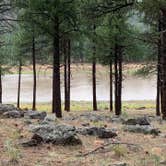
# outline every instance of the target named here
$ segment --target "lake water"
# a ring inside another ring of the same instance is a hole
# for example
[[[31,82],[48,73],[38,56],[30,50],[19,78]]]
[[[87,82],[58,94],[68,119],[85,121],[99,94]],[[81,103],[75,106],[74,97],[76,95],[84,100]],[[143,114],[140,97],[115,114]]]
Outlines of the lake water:
[[[123,86],[123,93],[122,97],[124,101],[133,100],[155,100],[156,96],[156,80],[155,76],[153,76],[146,78],[142,78],[133,76],[129,76],[125,78],[124,77]],[[91,79],[90,74],[85,73],[81,72],[82,73],[77,73],[73,75],[72,74],[71,87],[71,100],[78,101],[91,101],[92,99],[92,83]],[[50,102],[52,99],[52,82],[51,75],[47,76],[41,75],[37,77],[37,101],[40,102]],[[7,103],[16,102],[17,96],[17,87],[18,75],[7,75],[3,77],[3,102]],[[108,74],[103,75],[101,74],[97,76],[97,99],[100,100],[109,100],[109,78]],[[22,75],[21,99],[22,102],[31,102],[32,100],[32,91],[33,79],[32,75]],[[64,97],[63,92],[64,92],[63,85],[63,80],[62,83],[62,101]]]

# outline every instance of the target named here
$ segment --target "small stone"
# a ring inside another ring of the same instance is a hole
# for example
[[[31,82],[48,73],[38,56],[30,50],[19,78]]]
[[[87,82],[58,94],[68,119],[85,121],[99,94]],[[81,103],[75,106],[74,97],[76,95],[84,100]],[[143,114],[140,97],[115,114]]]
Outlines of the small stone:
[[[32,121],[29,119],[24,119],[24,123],[28,125],[32,124]]]
[[[40,143],[33,139],[30,140],[27,140],[20,143],[20,145],[22,145],[24,147],[33,147],[38,145]]]
[[[86,127],[91,125],[88,123],[84,123],[83,122],[82,126]]]

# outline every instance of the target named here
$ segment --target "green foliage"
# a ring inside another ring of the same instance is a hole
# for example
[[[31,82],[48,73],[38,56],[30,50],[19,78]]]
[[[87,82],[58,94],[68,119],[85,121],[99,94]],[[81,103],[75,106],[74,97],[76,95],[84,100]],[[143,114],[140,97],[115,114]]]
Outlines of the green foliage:
[[[165,5],[165,1],[160,0],[156,1],[152,0],[148,1],[140,1],[137,6],[133,6],[134,0],[124,2],[123,0],[113,1],[109,2],[105,0],[103,1],[97,0],[87,1],[74,0],[70,1],[62,0],[54,0],[50,1],[44,0],[14,0],[12,3],[16,17],[19,21],[13,23],[14,27],[13,32],[9,34],[5,34],[5,42],[10,44],[1,48],[1,52],[0,59],[2,64],[18,65],[16,64],[21,60],[23,64],[27,64],[31,63],[31,51],[32,35],[35,34],[37,63],[45,64],[52,64],[52,59],[50,55],[53,50],[52,45],[52,37],[56,35],[54,27],[57,17],[60,25],[60,43],[64,38],[68,38],[72,39],[72,55],[73,61],[83,61],[90,62],[93,58],[92,49],[95,44],[96,50],[96,58],[99,63],[108,65],[111,59],[114,60],[114,48],[115,42],[123,46],[124,53],[123,60],[128,62],[135,61],[141,61],[156,60],[156,50],[153,44],[146,41],[143,33],[141,27],[145,27],[145,24],[139,19],[133,22],[138,17],[145,20],[150,19],[145,23],[149,23],[153,19],[157,17],[156,11],[162,6]],[[155,29],[150,26],[150,29],[146,28],[144,29],[150,31]],[[96,27],[95,32],[93,28],[94,24]],[[138,26],[139,23],[143,26]],[[153,36],[159,35],[157,34]]]

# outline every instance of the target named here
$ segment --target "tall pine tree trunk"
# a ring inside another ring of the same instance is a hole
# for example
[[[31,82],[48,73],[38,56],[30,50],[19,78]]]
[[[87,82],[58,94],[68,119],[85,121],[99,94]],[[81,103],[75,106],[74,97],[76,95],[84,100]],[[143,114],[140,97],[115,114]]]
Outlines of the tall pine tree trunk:
[[[93,97],[93,110],[96,111],[97,111],[97,102],[96,87],[96,52],[95,39],[93,39],[93,57],[92,61],[93,59],[92,66],[92,83]],[[93,26],[94,36],[96,35],[95,30],[96,30],[96,26],[95,25]]]
[[[97,101],[96,88],[96,61],[94,57],[92,67],[92,75],[93,81],[92,82],[93,86],[92,84],[93,88],[93,110],[96,111],[97,111]]]
[[[67,51],[68,49],[67,54],[67,71],[68,69],[67,76],[67,98],[66,107],[66,111],[70,112],[70,95],[71,81],[71,42],[69,38],[68,42],[68,46],[67,49],[68,47]]]
[[[112,113],[113,109],[113,77],[112,64],[112,58],[110,61],[110,110]]]
[[[118,86],[118,111],[119,109],[118,113],[119,111],[119,115],[121,115],[122,105],[122,57],[123,53],[122,48],[123,47],[119,46],[119,52],[118,59],[119,67],[119,71]]]
[[[67,111],[67,98],[68,88],[67,81],[68,83],[67,79],[68,81],[67,76],[67,52],[66,51],[67,47],[67,43],[65,39],[63,44],[64,50],[64,110]]]
[[[121,116],[122,98],[121,100],[122,92],[122,49],[119,45],[115,44],[115,59],[114,63],[115,69],[115,114],[119,116],[120,114]]]
[[[163,119],[166,119],[166,30],[165,32],[166,28],[166,10],[162,9],[161,14],[161,28],[162,26],[161,41],[162,51],[161,55],[162,53],[161,58],[161,72],[162,76],[161,81],[162,79],[161,83],[162,81],[161,92],[162,92],[161,97],[161,106]]]
[[[17,94],[18,92],[17,97],[17,108],[20,108],[20,100],[21,86],[21,81],[22,67],[22,63],[20,59],[19,64],[19,66],[18,75],[19,73],[18,78],[18,90]]]
[[[32,55],[33,69],[33,99],[32,110],[36,110],[36,85],[37,81],[36,76],[36,61],[35,46],[35,37],[33,32],[32,45]]]
[[[156,115],[159,116],[160,116],[160,107],[161,101],[160,103],[161,91],[161,77],[160,79],[161,75],[160,77],[161,73],[161,69],[160,71],[161,65],[160,63],[161,59],[161,38],[159,38],[158,43],[158,55],[157,70],[157,90],[156,105]],[[158,29],[159,33],[161,30],[161,22],[159,18]]]
[[[57,118],[61,118],[62,117],[61,102],[61,94],[60,77],[60,54],[59,37],[60,39],[59,34],[59,18],[57,17],[55,17],[54,28],[54,33],[55,31],[53,42],[53,97],[52,108],[52,112],[55,113]]]
[[[114,52],[115,56],[114,59],[114,63],[115,77],[115,114],[118,115],[119,115],[118,104],[118,48],[117,44],[115,44],[115,48]]]
[[[0,64],[0,104],[2,104],[2,66]]]

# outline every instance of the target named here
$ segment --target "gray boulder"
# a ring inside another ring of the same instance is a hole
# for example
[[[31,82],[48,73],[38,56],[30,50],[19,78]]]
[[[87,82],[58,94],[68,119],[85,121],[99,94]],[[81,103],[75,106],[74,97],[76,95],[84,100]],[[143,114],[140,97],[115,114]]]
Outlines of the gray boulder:
[[[57,123],[58,123],[58,120],[55,116],[55,114],[48,114],[41,123],[42,124],[47,124],[54,123],[52,124]]]
[[[89,121],[94,122],[104,121],[109,122],[111,121],[111,117],[109,116],[102,115],[98,115],[94,113],[83,113],[85,114],[81,114],[79,118],[78,116],[78,118]]]
[[[124,123],[125,122],[124,118],[123,118],[120,116],[114,116],[111,118],[111,122],[116,123]]]
[[[58,145],[77,145],[81,144],[81,140],[78,137],[76,133],[76,128],[74,126],[70,126],[61,124],[53,124],[49,123],[51,124],[44,124],[35,126],[31,126],[31,130],[34,134],[31,140],[30,144],[37,143],[35,142],[39,143],[43,142],[44,143],[50,143]]]
[[[30,111],[26,111],[24,114],[24,117],[32,119],[38,119],[43,120],[47,115],[47,113],[45,112],[41,112],[29,110]]]
[[[24,117],[24,113],[22,111],[12,110],[14,111],[10,111],[3,113],[3,117],[8,118],[19,118]]]
[[[5,112],[14,111],[18,111],[18,110],[14,105],[6,104],[0,104],[0,115],[4,114]]]
[[[159,129],[157,129],[149,125],[150,126],[146,125],[143,126],[139,125],[129,125],[124,127],[124,131],[126,131],[136,133],[150,134],[155,135],[159,135],[160,132]]]
[[[148,117],[139,117],[137,118],[132,118],[127,120],[123,122],[123,124],[130,125],[150,125],[150,121]]]
[[[87,127],[83,128],[79,128],[77,129],[77,133],[82,134],[80,135],[85,135],[96,136],[100,138],[113,138],[117,136],[117,134],[111,130],[101,127]]]

